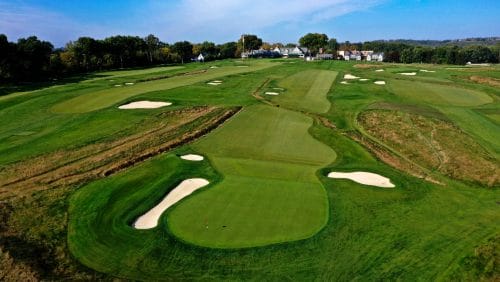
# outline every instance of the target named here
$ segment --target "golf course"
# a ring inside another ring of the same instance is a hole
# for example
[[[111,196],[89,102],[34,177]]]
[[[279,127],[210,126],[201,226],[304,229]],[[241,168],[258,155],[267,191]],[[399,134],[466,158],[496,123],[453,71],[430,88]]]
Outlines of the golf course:
[[[0,204],[7,212],[0,214],[6,223],[0,228],[2,243],[13,255],[40,256],[39,269],[63,269],[68,280],[109,280],[116,278],[144,281],[212,280],[307,281],[435,280],[472,281],[498,272],[500,233],[500,88],[484,81],[500,80],[500,66],[461,66],[340,61],[310,61],[291,59],[233,59],[140,69],[94,72],[35,89],[26,89],[0,96],[0,195]]]

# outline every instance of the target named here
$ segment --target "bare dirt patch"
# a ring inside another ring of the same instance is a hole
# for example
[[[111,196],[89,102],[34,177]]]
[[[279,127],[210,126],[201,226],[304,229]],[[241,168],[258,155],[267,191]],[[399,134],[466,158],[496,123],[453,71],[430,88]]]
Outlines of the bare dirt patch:
[[[500,87],[500,79],[493,78],[489,77],[475,76],[471,76],[469,79],[474,82],[491,86],[496,87]]]

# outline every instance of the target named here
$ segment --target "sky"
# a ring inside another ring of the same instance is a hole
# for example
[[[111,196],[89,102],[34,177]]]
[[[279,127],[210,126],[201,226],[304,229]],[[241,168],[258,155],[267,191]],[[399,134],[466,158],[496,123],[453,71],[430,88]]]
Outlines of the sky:
[[[71,40],[75,40],[82,36],[88,36],[100,39],[114,35],[135,35],[143,37],[149,34],[155,34],[164,42],[172,43],[177,41],[186,40],[193,42],[211,41],[217,43],[239,40],[241,34],[256,34],[267,42],[296,43],[300,37],[309,32],[325,33],[330,37],[342,41],[358,42],[382,39],[458,39],[462,38],[500,36],[500,0],[308,0],[271,1],[267,0],[0,0],[0,34],[7,34],[9,41],[15,41],[19,38],[35,35],[40,39],[50,41],[57,47],[62,47]]]

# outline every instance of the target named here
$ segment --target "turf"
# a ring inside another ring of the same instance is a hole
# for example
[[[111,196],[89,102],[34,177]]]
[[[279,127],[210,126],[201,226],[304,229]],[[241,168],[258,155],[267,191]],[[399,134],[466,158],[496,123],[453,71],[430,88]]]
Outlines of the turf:
[[[397,145],[372,139],[358,122],[358,117],[368,110],[389,110],[450,123],[492,156],[498,166],[499,88],[470,81],[469,76],[499,77],[499,67],[451,70],[444,66],[432,66],[436,73],[419,74],[415,77],[402,77],[398,72],[431,67],[384,64],[385,73],[376,73],[371,69],[352,68],[355,62],[304,62],[300,60],[227,60],[210,64],[237,71],[216,77],[224,82],[215,88],[205,83],[213,78],[199,73],[200,80],[187,81],[179,87],[169,88],[170,79],[207,69],[209,64],[187,64],[180,68],[172,67],[90,74],[49,87],[0,97],[0,173],[8,173],[17,167],[29,174],[35,165],[47,162],[47,167],[60,167],[65,163],[78,164],[78,152],[109,145],[120,159],[136,150],[119,151],[118,143],[138,136],[147,150],[150,139],[161,144],[169,142],[168,127],[183,122],[181,112],[187,114],[198,106],[216,107],[221,112],[236,106],[244,108],[239,115],[198,141],[146,160],[111,176],[99,175],[99,180],[84,179],[76,184],[49,185],[38,192],[21,191],[25,186],[16,187],[19,197],[8,198],[0,192],[0,248],[38,273],[42,280],[111,280],[116,277],[134,280],[385,280],[478,280],[488,274],[473,259],[480,259],[500,232],[498,205],[500,198],[498,188],[461,180],[436,170],[430,172],[442,185],[411,176],[392,162],[385,163],[374,157],[374,151],[362,140],[370,140],[391,154],[414,153],[404,143]],[[157,229],[137,231],[130,226],[134,220],[157,203],[182,179],[204,176],[212,184],[185,199],[164,214]],[[81,97],[93,98],[96,93],[105,93],[126,82],[136,82],[137,95],[108,101],[106,94],[95,110],[78,113],[53,113],[53,107]],[[389,177],[397,188],[389,190],[360,185],[351,181],[329,179],[324,176],[331,171],[369,171]],[[174,102],[171,107],[153,110],[121,111],[112,106],[142,99]],[[334,72],[341,76],[349,73],[365,78],[387,80],[385,87],[355,80],[345,86],[332,77]],[[266,106],[252,94],[259,93],[289,83],[281,96],[265,98],[281,107]],[[178,156],[186,153],[201,153],[209,158],[199,163],[182,161]],[[324,74],[335,81],[332,88],[308,76],[313,73]],[[463,152],[457,135],[442,136],[454,139],[454,152]],[[191,130],[182,126],[173,136],[183,136]],[[317,83],[319,96],[305,94]],[[424,166],[423,161],[411,156],[414,166]],[[402,128],[397,119],[391,125],[397,133]],[[164,84],[167,88],[149,88],[154,83]],[[164,127],[157,135],[144,133]],[[73,171],[78,177],[84,168]],[[401,86],[395,92],[391,83]],[[244,63],[250,68],[236,68]]]
[[[174,235],[188,242],[209,247],[236,248],[257,246],[306,238],[311,236],[323,227],[328,217],[328,205],[325,192],[314,172],[335,160],[335,152],[309,135],[307,131],[312,124],[312,119],[287,110],[266,106],[248,107],[219,130],[196,143],[193,147],[198,151],[209,156],[217,170],[225,176],[221,183],[203,193],[184,201],[170,212],[167,222]]]
[[[477,106],[493,102],[492,98],[486,94],[479,91],[472,90],[444,85],[418,82],[413,82],[409,83],[408,81],[400,80],[393,80],[388,84],[390,90],[398,95],[411,100],[440,105],[465,106]]]
[[[153,81],[141,82],[136,85],[117,87],[113,87],[103,90],[76,97],[58,104],[51,108],[56,113],[83,113],[93,111],[111,106],[128,98],[144,93],[170,89],[223,77],[228,75],[249,72],[263,69],[275,65],[271,63],[257,63],[247,68],[239,68],[236,66],[228,66],[215,69],[207,69],[206,72],[198,73],[182,76],[178,76],[167,79]]]
[[[337,72],[324,70],[308,70],[293,74],[277,82],[278,88],[283,88],[287,91],[280,95],[272,98],[272,101],[282,106],[294,109],[305,110],[314,113],[324,113],[328,111],[330,107],[330,103],[327,98],[327,95],[331,88],[337,76]]]

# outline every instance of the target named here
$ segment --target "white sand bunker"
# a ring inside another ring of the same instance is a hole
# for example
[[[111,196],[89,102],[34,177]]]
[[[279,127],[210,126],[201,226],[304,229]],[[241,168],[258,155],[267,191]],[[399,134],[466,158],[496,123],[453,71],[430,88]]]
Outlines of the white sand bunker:
[[[346,84],[351,84],[346,81],[342,81],[341,84],[348,85]]]
[[[172,105],[172,103],[166,102],[160,102],[142,101],[136,101],[138,102],[134,102],[117,107],[120,109],[152,109],[159,108]]]
[[[275,92],[265,92],[266,95],[276,96],[280,94],[281,93]]]
[[[420,71],[420,72],[433,73],[435,73],[435,71],[427,70],[423,69],[421,70]]]
[[[344,79],[352,80],[353,79],[359,79],[359,77],[349,74],[345,74],[347,75],[344,75]]]
[[[190,154],[186,154],[188,155],[184,155],[180,157],[181,159],[191,161],[200,161],[204,160],[204,157],[200,155]]]
[[[136,83],[128,82],[126,83],[125,84],[125,85],[130,86],[135,84]]]
[[[376,70],[374,71],[376,72],[384,72],[384,69],[378,69]]]
[[[114,86],[116,87],[122,87],[122,85],[118,84],[116,85]]]
[[[341,179],[349,179],[360,184],[374,186],[386,188],[394,188],[395,186],[389,179],[380,175],[374,173],[364,172],[352,172],[348,173],[336,172],[332,172],[328,174],[328,178]]]
[[[374,84],[380,85],[384,85],[387,83],[384,81],[375,81]]]
[[[214,69],[219,68],[216,66],[212,66],[209,68]]]
[[[276,87],[272,89],[277,90],[283,91],[286,89],[283,88]]]
[[[411,72],[409,73],[398,73],[401,75],[410,76],[414,76],[418,74],[415,72]]]
[[[363,79],[359,79],[359,81],[368,81],[370,79],[361,78]]]
[[[217,86],[222,84],[222,81],[218,80],[213,81],[206,83],[209,85]]]
[[[134,228],[139,229],[150,229],[155,227],[158,225],[158,221],[163,212],[173,205],[194,192],[195,191],[209,184],[210,183],[206,179],[198,178],[194,178],[192,179],[188,179],[183,181],[166,196],[161,202],[146,213],[138,218],[133,225]]]

